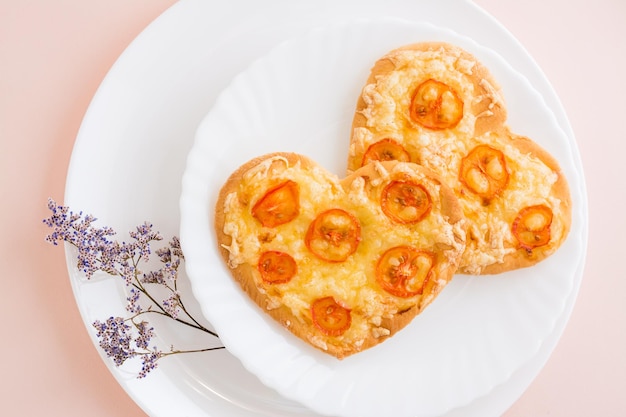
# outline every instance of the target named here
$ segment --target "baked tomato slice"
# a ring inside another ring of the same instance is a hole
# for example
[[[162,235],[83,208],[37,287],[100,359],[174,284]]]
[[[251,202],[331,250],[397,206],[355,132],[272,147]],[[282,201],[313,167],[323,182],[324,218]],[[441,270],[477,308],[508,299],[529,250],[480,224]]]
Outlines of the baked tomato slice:
[[[420,84],[415,90],[412,97],[409,110],[411,120],[429,129],[436,130],[441,130],[455,127],[459,123],[463,116],[463,102],[454,89],[445,83],[432,79],[428,79]]]
[[[424,286],[431,276],[431,272],[435,264],[435,256],[431,251],[417,249],[412,246],[402,246],[392,247],[383,253],[376,264],[375,276],[378,283],[385,291],[395,296],[405,298],[417,295],[422,293]]]
[[[348,330],[351,324],[351,310],[337,303],[333,297],[330,296],[317,299],[312,303],[311,308],[312,320],[315,326],[323,333],[328,336],[340,336],[347,330]]]
[[[261,254],[257,266],[263,280],[268,283],[275,284],[280,284],[289,282],[297,272],[297,265],[292,256],[286,253],[278,251],[266,251]]]
[[[369,146],[364,155],[362,161],[362,166],[363,166],[372,161],[386,161],[395,160],[403,162],[410,162],[410,155],[403,146],[393,139],[385,138]]]
[[[503,152],[488,145],[479,145],[474,148],[462,159],[459,174],[459,179],[470,191],[483,198],[489,200],[500,194],[506,188],[509,177],[509,173],[505,157]]]
[[[523,208],[520,210],[512,225],[512,232],[519,242],[520,247],[529,251],[537,247],[543,246],[549,243],[551,236],[551,225],[553,217],[553,213],[551,209],[544,205],[536,205]]]
[[[314,220],[309,227],[305,239],[305,243],[308,249],[316,256],[324,261],[333,262],[341,262],[346,260],[351,254],[355,252],[361,239],[361,227],[359,221],[351,214],[342,209],[334,208],[321,213]]]
[[[252,215],[265,227],[275,227],[290,222],[298,216],[299,212],[299,187],[297,183],[291,180],[286,181],[268,190],[261,199],[259,199],[252,209]]]
[[[419,222],[430,212],[432,205],[432,201],[430,195],[424,186],[413,181],[394,180],[387,184],[381,193],[381,207],[384,213],[395,222],[403,224],[410,224]]]

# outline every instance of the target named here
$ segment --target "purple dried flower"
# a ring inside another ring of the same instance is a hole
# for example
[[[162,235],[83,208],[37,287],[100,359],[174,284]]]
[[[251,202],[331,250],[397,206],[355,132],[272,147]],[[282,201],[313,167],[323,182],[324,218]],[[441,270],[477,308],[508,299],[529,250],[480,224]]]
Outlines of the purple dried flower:
[[[165,263],[170,262],[172,258],[172,253],[170,247],[164,247],[159,249],[155,252],[162,262]]]
[[[170,296],[162,301],[162,305],[167,314],[168,314],[174,319],[178,318],[180,311],[180,296],[178,292],[174,291]]]
[[[164,354],[160,351],[155,349],[149,353],[142,355],[142,368],[138,375],[138,378],[142,378],[146,377],[149,372],[157,368],[158,364],[157,362]]]
[[[127,261],[124,261],[119,263],[119,265],[118,269],[121,269],[119,273],[124,279],[127,286],[131,285],[133,280],[135,277],[135,273],[136,269],[134,265],[133,265]]]
[[[162,268],[142,274],[139,267],[141,261],[148,262],[152,251],[150,245],[153,241],[161,241],[163,236],[152,230],[152,223],[146,222],[129,233],[131,239],[130,243],[113,241],[108,238],[116,234],[112,228],[108,227],[97,228],[92,225],[97,219],[91,215],[75,214],[49,198],[47,207],[52,211],[52,215],[42,221],[54,230],[45,239],[56,246],[60,242],[67,242],[78,250],[77,263],[79,269],[83,271],[89,280],[95,272],[100,271],[123,278],[126,285],[130,287],[126,308],[129,313],[133,314],[132,318],[111,317],[104,322],[97,320],[93,322],[101,348],[114,362],[116,366],[121,366],[127,359],[142,357],[142,368],[137,377],[142,378],[157,367],[157,361],[161,358],[172,354],[207,351],[224,348],[220,347],[185,351],[173,350],[166,354],[153,347],[151,351],[148,346],[155,333],[147,321],[135,321],[142,314],[159,314],[170,318],[178,322],[218,337],[216,333],[206,328],[193,318],[186,309],[177,288],[178,268],[184,258],[179,239],[175,236],[166,246],[155,251],[162,264]],[[160,303],[150,294],[148,285],[159,285],[168,291],[169,295]],[[142,299],[151,303],[145,308],[139,304]],[[185,319],[178,318],[182,312],[186,315]],[[134,350],[132,341],[138,350]]]
[[[47,236],[45,240],[57,246],[59,242],[66,242],[78,248],[78,267],[85,272],[89,279],[96,271],[101,270],[109,272],[113,270],[113,264],[116,258],[115,245],[108,238],[116,233],[109,227],[95,228],[91,225],[97,219],[90,215],[83,216],[82,212],[75,214],[66,207],[58,205],[54,200],[48,199],[48,208],[52,211],[52,215],[42,221],[54,230]]]
[[[178,238],[174,237],[167,247],[160,248],[156,252],[164,266],[160,271],[162,272],[162,278],[171,282],[175,282],[178,275],[178,271],[181,261],[184,257],[180,248],[180,242]]]
[[[151,338],[155,336],[154,329],[153,327],[149,327],[149,323],[145,321],[142,321],[138,323],[137,322],[136,326],[139,336],[135,340],[136,346],[141,349],[148,349],[149,341],[150,343]]]
[[[170,246],[172,250],[172,254],[177,257],[184,260],[184,256],[181,248],[180,241],[178,237],[174,236],[170,242]]]
[[[156,368],[158,359],[165,355],[155,347],[151,350],[148,350],[148,346],[151,339],[154,335],[154,329],[145,321],[134,323],[138,336],[134,339],[135,345],[141,351],[136,351],[131,347],[132,335],[132,327],[126,324],[124,319],[120,317],[110,317],[106,322],[96,321],[92,324],[97,331],[97,335],[100,340],[99,344],[109,358],[113,359],[116,366],[121,366],[126,360],[137,357],[142,357],[142,368],[137,378],[143,378],[152,370]]]
[[[141,292],[134,288],[131,288],[129,295],[126,299],[127,301],[126,310],[131,313],[139,313],[143,311],[142,307],[139,303]]]
[[[127,325],[122,317],[111,317],[104,322],[96,321],[93,324],[97,332],[97,336],[100,340],[99,344],[108,357],[112,358],[116,366],[120,366],[128,359],[133,357],[137,354],[130,346],[132,338],[130,333],[131,327]]]
[[[130,236],[136,241],[134,246],[137,252],[137,254],[142,259],[147,262],[151,253],[150,242],[154,241],[158,241],[162,240],[162,236],[157,232],[152,232],[152,224],[148,222],[144,222],[144,224],[136,227],[136,232],[130,232]]]
[[[141,279],[141,283],[144,284],[160,284],[165,285],[166,283],[164,276],[163,270],[158,270],[156,271],[151,271],[147,273],[143,274],[143,276]]]
[[[82,214],[78,214],[68,213],[68,208],[63,206],[59,206],[54,200],[50,199],[48,201],[48,208],[52,211],[52,215],[48,218],[44,219],[44,223],[49,227],[53,228],[53,232],[46,236],[46,240],[56,246],[60,242],[73,240],[73,234],[70,229],[72,223],[79,219]]]

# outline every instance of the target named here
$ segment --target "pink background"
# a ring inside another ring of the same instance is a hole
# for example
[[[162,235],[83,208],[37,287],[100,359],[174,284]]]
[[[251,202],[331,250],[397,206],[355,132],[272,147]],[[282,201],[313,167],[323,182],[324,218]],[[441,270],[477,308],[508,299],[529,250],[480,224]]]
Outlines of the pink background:
[[[140,31],[175,1],[171,0],[0,0],[0,187],[3,197],[0,220],[3,301],[0,305],[3,332],[0,338],[0,411],[5,416],[141,416],[145,415],[118,385],[100,359],[87,334],[77,308],[68,279],[63,251],[44,242],[47,229],[40,220],[48,215],[46,204],[48,196],[62,202],[68,163],[78,128],[95,90],[115,60]],[[519,39],[545,72],[560,97],[573,127],[584,165],[589,198],[589,245],[582,286],[568,326],[547,364],[522,397],[508,411],[504,417],[533,417],[626,416],[626,269],[624,265],[626,225],[625,160],[626,81],[626,3],[622,0],[529,0],[521,1],[475,0],[493,15]]]

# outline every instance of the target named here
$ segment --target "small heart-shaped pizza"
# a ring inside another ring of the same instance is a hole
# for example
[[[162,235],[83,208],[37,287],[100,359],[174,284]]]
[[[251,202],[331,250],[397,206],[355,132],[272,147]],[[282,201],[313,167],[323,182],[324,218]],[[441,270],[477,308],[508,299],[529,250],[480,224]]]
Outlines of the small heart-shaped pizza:
[[[374,161],[397,160],[417,163],[437,173],[454,191],[469,222],[466,248],[458,272],[473,274],[497,273],[533,265],[553,253],[562,244],[569,231],[571,219],[571,202],[567,183],[555,159],[533,141],[511,133],[506,124],[506,107],[499,88],[489,72],[474,56],[453,45],[438,43],[420,43],[393,50],[376,62],[358,100],[352,128],[347,171],[352,172]]]
[[[451,189],[429,171],[415,164],[395,161],[372,163],[341,180],[305,156],[289,153],[274,153],[249,161],[234,172],[221,189],[216,206],[215,225],[220,251],[234,278],[258,306],[295,335],[315,347],[340,359],[380,343],[403,328],[437,296],[454,275],[465,246],[465,223],[460,206]]]

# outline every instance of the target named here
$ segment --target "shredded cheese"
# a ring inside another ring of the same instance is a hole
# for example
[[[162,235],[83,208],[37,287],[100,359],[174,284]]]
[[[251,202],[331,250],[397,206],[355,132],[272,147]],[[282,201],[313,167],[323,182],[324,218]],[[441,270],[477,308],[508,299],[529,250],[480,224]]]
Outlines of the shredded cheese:
[[[366,106],[361,112],[366,118],[365,127],[355,128],[350,158],[352,169],[359,163],[363,153],[370,145],[386,137],[394,137],[409,153],[414,161],[431,169],[441,175],[444,182],[452,187],[460,198],[466,216],[472,226],[469,231],[467,248],[461,262],[470,272],[479,273],[485,265],[503,262],[506,255],[515,251],[516,240],[511,231],[511,224],[520,209],[528,205],[544,204],[551,208],[555,214],[551,232],[557,240],[565,231],[565,227],[558,215],[562,202],[552,196],[552,188],[559,176],[535,156],[522,154],[514,145],[501,146],[508,141],[492,131],[476,137],[473,129],[477,118],[493,115],[496,106],[504,107],[504,100],[500,93],[488,79],[482,78],[478,80],[479,92],[471,78],[478,62],[461,57],[459,49],[439,49],[424,51],[403,49],[390,53],[389,58],[394,62],[394,70],[377,78],[363,89],[363,98]],[[441,130],[430,130],[412,122],[408,117],[411,95],[416,86],[428,78],[432,78],[444,83],[454,89],[464,103],[464,114],[460,122],[453,128]],[[464,187],[459,178],[460,161],[471,149],[480,144],[487,144],[502,150],[505,155],[510,176],[506,188],[498,198],[490,201],[487,210],[483,200]],[[482,101],[488,101],[487,109],[479,114],[471,114],[471,106]]]
[[[399,164],[395,172],[389,172],[379,163],[374,178],[355,177],[345,192],[336,177],[317,167],[305,169],[299,164],[290,167],[285,163],[279,169],[271,168],[276,160],[264,163],[244,175],[238,192],[246,196],[229,195],[225,200],[224,212],[225,216],[224,233],[233,239],[228,248],[231,266],[250,264],[257,288],[262,288],[269,299],[266,309],[273,309],[284,304],[302,322],[310,321],[310,305],[317,298],[332,295],[337,301],[353,310],[352,326],[340,337],[355,343],[374,327],[378,338],[389,334],[380,326],[382,317],[390,317],[397,312],[413,307],[420,301],[420,294],[403,300],[387,293],[375,282],[374,271],[376,260],[388,248],[409,243],[416,246],[429,248],[438,245],[449,245],[456,248],[456,253],[450,252],[450,256],[457,257],[462,249],[446,219],[436,210],[415,226],[407,227],[395,225],[382,212],[375,189],[384,187],[384,182],[397,173],[413,176],[426,186],[434,200],[434,204],[439,204],[439,184],[429,180],[425,176]],[[356,251],[344,262],[337,264],[324,261],[310,253],[303,242],[306,232],[313,219],[322,211],[334,207],[344,209],[355,216],[361,224],[361,240]],[[300,200],[300,213],[295,219],[268,232],[251,214],[251,207],[270,186],[288,178],[299,184]],[[288,282],[277,286],[263,282],[256,268],[260,253],[268,250],[284,251],[293,256],[299,266],[296,276]],[[312,339],[312,343],[321,348],[325,346],[322,339]],[[447,268],[444,263],[435,268]]]

